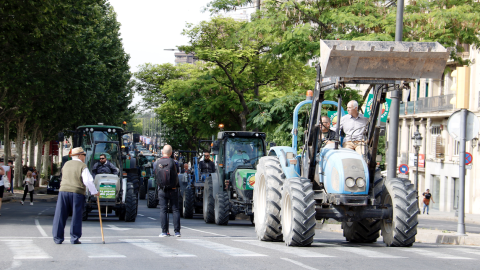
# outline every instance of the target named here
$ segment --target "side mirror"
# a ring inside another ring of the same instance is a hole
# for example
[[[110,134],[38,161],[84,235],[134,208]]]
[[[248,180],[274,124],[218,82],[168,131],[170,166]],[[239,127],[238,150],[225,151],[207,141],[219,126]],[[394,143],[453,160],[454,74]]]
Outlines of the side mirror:
[[[276,145],[276,143],[274,142],[270,142],[269,144],[270,148],[273,147],[277,146]]]

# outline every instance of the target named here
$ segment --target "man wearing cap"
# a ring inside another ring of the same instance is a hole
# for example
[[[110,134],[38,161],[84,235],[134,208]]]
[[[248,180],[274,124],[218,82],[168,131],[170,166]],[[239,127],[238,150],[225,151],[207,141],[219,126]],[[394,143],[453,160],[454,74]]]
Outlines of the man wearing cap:
[[[72,160],[66,162],[62,169],[62,179],[57,202],[53,223],[52,233],[55,244],[61,244],[64,240],[64,231],[67,219],[70,212],[72,215],[71,227],[70,234],[71,237],[70,242],[73,244],[82,244],[79,240],[82,235],[82,218],[85,201],[85,195],[87,186],[92,195],[99,196],[97,189],[95,187],[93,179],[85,163],[86,154],[81,146],[72,150],[71,154]]]

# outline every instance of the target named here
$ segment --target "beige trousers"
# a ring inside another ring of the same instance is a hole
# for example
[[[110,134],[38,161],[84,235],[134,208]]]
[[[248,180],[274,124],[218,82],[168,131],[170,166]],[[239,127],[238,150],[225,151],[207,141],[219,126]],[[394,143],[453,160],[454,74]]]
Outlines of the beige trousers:
[[[351,149],[357,152],[358,153],[363,155],[364,150],[364,146],[365,142],[362,140],[360,141],[348,141],[344,142],[343,147],[346,148]]]

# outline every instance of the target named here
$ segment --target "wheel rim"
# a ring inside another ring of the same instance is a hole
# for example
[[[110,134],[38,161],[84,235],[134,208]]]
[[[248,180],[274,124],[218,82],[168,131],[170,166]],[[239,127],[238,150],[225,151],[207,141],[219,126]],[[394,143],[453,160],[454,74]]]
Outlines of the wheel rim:
[[[283,213],[282,214],[282,229],[287,235],[291,230],[292,226],[291,221],[292,223],[292,210],[291,199],[290,195],[287,191],[284,198],[284,202],[282,206]]]
[[[183,212],[185,215],[185,203],[186,205],[185,199],[185,195],[182,199],[182,206]],[[185,194],[186,196],[186,191]]]
[[[219,207],[218,194],[215,199],[215,204],[214,204],[215,206],[214,211],[215,215],[215,219],[216,221],[219,220]]]
[[[382,220],[384,227],[385,231],[387,234],[391,234],[392,233],[393,223],[393,219],[385,219],[383,220]],[[384,203],[384,205],[392,205],[392,199],[388,192],[385,196]],[[394,209],[393,211],[395,211]],[[394,217],[394,214],[393,215]]]
[[[257,198],[257,202],[255,202],[256,213],[255,218],[258,219],[259,223],[264,221],[266,214],[266,206],[267,208],[266,201],[266,187],[265,178],[263,174],[260,176],[260,180],[258,184]]]

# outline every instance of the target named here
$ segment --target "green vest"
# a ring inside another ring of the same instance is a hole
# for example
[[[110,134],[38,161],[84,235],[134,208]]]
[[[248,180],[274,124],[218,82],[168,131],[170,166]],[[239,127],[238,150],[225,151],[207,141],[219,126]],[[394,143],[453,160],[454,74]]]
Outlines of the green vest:
[[[81,173],[82,175],[82,171],[88,166],[84,163],[76,160],[70,160],[63,165],[62,172],[62,178],[61,185],[59,191],[76,193],[84,195],[86,192],[86,187],[83,183]]]

